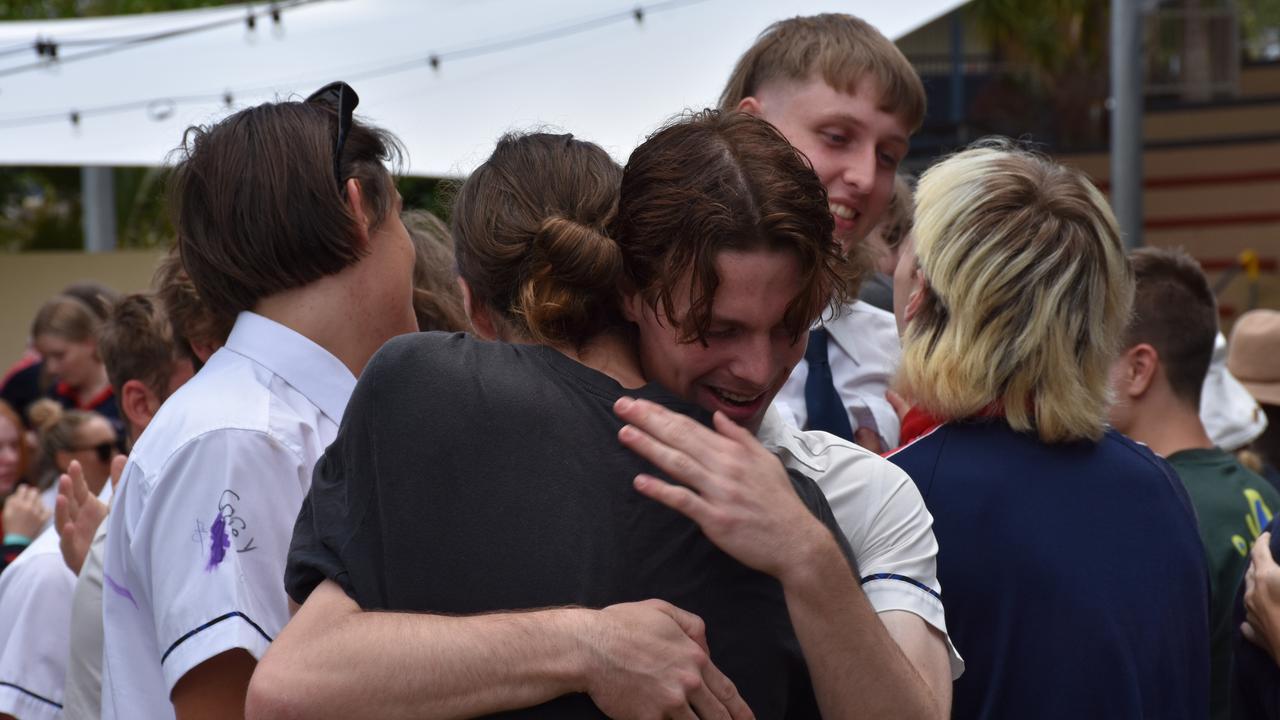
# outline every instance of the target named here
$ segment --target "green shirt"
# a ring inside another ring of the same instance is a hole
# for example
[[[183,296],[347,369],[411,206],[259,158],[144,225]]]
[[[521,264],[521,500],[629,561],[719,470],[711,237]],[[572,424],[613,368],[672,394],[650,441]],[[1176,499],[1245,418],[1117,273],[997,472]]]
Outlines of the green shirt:
[[[1211,579],[1210,619],[1211,681],[1211,718],[1225,720],[1229,717],[1229,682],[1231,666],[1232,611],[1234,599],[1248,564],[1248,555],[1253,542],[1270,522],[1274,510],[1280,508],[1280,494],[1262,478],[1240,465],[1232,455],[1216,448],[1182,450],[1166,458],[1185,485],[1197,515]]]

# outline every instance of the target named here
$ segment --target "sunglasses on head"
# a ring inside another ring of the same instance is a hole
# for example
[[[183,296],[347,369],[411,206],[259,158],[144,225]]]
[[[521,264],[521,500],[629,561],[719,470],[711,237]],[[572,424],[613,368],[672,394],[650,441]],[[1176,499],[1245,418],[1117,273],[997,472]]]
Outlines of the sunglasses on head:
[[[328,84],[319,89],[306,98],[307,103],[317,102],[331,105],[336,109],[338,118],[337,133],[334,144],[333,160],[334,174],[340,188],[346,185],[341,170],[341,155],[352,124],[353,113],[359,101],[358,95],[346,82],[338,81]]]
[[[94,445],[76,448],[77,451],[94,451],[99,461],[103,463],[109,463],[115,454],[127,454],[127,448],[123,437],[117,437],[115,440],[102,442]]]

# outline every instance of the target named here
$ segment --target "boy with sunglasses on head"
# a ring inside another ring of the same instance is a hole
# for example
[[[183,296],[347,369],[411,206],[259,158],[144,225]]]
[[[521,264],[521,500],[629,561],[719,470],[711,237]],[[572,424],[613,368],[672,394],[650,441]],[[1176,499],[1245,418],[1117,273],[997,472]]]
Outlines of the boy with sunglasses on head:
[[[357,99],[350,87],[336,82],[302,102],[268,103],[238,112],[210,127],[188,129],[170,195],[183,266],[213,316],[237,317],[229,336],[196,377],[162,407],[134,449],[108,522],[104,598],[105,642],[102,701],[104,718],[240,717],[252,668],[290,616],[282,581],[291,532],[316,460],[334,437],[356,379],[375,350],[392,336],[417,330],[411,301],[414,249],[399,217],[400,199],[385,163],[400,155],[395,137],[351,118]]]

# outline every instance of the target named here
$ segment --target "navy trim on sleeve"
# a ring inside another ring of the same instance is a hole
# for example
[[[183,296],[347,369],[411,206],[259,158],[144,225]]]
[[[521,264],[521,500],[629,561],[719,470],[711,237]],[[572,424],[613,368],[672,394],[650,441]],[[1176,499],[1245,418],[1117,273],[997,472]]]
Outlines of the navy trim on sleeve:
[[[225,620],[235,617],[240,617],[245,621],[266,639],[268,643],[272,642],[272,638],[257,624],[245,614],[238,611],[234,611],[216,618],[188,632],[174,642],[165,652],[162,656],[161,661],[162,665],[170,654],[181,644],[193,636]]]
[[[50,705],[59,710],[63,710],[63,705],[24,688],[18,685],[8,682],[0,681],[0,686],[9,687],[35,699]]]
[[[929,593],[941,602],[941,595],[926,585],[906,576],[890,573],[879,573],[863,577],[860,582],[864,585],[869,582],[877,580],[895,580],[905,582]]]

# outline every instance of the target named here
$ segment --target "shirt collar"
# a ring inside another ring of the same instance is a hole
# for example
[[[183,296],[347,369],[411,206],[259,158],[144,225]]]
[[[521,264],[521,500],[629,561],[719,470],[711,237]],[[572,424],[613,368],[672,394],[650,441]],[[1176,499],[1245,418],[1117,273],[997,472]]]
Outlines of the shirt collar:
[[[793,450],[790,443],[794,439],[790,428],[774,404],[770,404],[766,411],[756,436],[759,442],[768,450],[775,453],[782,449]]]
[[[286,326],[253,312],[246,311],[240,313],[224,347],[265,367],[301,393],[336,424],[340,422],[356,383],[356,378],[340,360],[315,342]]]
[[[858,351],[859,339],[852,315],[857,311],[857,305],[863,301],[858,301],[853,304],[841,307],[835,316],[814,326],[825,328],[831,340],[835,342],[853,362],[856,366],[861,364]],[[865,342],[866,337],[860,339]]]

